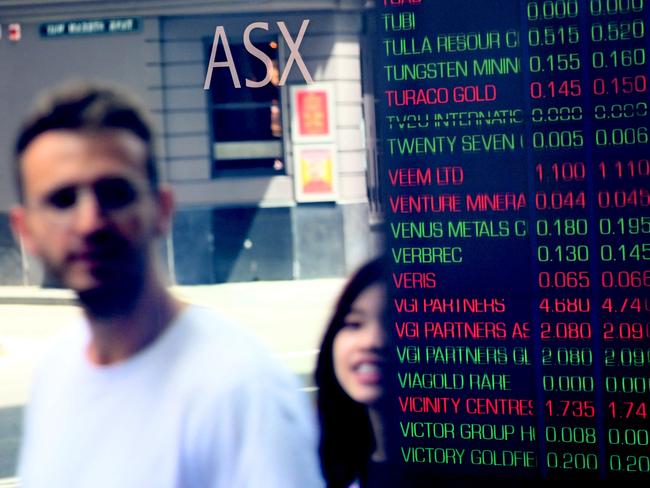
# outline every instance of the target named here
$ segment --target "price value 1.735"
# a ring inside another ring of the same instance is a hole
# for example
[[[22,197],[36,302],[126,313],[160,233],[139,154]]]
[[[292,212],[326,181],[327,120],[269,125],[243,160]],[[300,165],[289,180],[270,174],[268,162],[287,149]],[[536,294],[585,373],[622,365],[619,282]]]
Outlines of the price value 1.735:
[[[596,411],[594,401],[590,400],[566,400],[562,399],[558,400],[552,400],[550,399],[545,401],[545,410],[547,417],[567,417],[594,418]]]

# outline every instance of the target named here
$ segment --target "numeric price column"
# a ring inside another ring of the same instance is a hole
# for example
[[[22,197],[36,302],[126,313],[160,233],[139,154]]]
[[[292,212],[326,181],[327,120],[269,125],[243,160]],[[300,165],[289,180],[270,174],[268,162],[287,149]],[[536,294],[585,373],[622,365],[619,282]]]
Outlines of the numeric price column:
[[[534,154],[534,224],[536,240],[537,281],[536,285],[538,321],[535,326],[541,345],[541,381],[544,422],[542,437],[543,455],[547,476],[551,479],[598,479],[600,463],[598,445],[600,441],[597,426],[596,379],[594,375],[593,326],[590,319],[592,310],[590,261],[593,257],[588,241],[593,231],[589,218],[589,168],[586,162],[585,106],[584,61],[581,51],[584,36],[579,22],[585,4],[576,0],[542,0],[526,2],[530,81],[529,88],[532,133],[529,144]]]
[[[604,393],[607,477],[613,479],[650,480],[650,300],[647,295],[650,284],[650,163],[648,159],[648,95],[647,28],[648,6],[646,0],[589,0],[588,5],[589,13],[589,43],[593,130],[592,139],[596,188],[599,300],[599,332],[602,342],[602,381]]]

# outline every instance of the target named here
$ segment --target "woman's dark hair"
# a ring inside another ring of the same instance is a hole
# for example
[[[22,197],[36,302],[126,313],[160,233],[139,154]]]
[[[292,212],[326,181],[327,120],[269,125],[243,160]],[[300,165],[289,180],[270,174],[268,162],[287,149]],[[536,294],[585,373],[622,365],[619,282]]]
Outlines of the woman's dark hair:
[[[367,407],[353,400],[341,387],[335,375],[333,360],[333,344],[335,336],[345,325],[344,320],[354,301],[365,289],[374,284],[386,282],[384,260],[380,256],[361,266],[348,281],[338,300],[332,317],[323,338],[315,372],[315,381],[318,388],[317,401],[321,431],[319,449],[322,469],[329,488],[347,487],[355,478],[364,478],[367,465],[375,445]]]

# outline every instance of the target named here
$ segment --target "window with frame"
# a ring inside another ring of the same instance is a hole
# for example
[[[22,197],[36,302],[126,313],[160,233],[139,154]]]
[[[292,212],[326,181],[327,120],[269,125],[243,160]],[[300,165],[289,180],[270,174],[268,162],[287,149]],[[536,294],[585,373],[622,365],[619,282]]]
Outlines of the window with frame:
[[[278,44],[275,39],[263,42],[254,42],[253,46],[267,55],[271,60],[273,68],[270,81],[264,86],[257,88],[247,87],[244,80],[261,81],[267,77],[267,68],[262,60],[251,55],[245,48],[244,44],[228,44],[242,87],[236,88],[230,70],[226,67],[213,70],[208,97],[212,139],[213,177],[225,175],[238,175],[281,174],[285,173],[281,103],[281,90],[279,85]],[[214,61],[225,61],[225,53],[223,46],[219,46]],[[211,53],[212,39],[207,44],[207,60]]]

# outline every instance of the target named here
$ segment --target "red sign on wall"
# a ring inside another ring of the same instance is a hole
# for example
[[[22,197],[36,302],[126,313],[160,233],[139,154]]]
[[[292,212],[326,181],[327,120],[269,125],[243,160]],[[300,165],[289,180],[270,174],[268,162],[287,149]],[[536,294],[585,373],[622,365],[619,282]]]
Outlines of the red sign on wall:
[[[10,41],[14,41],[15,42],[20,40],[21,38],[21,25],[17,23],[12,23],[8,25],[8,31],[7,36]]]
[[[324,91],[299,91],[297,94],[299,133],[305,136],[324,136],[328,134],[328,120],[329,116],[327,104],[327,93]]]
[[[331,86],[324,84],[311,84],[292,87],[292,106],[293,110],[292,127],[292,137],[294,143],[311,142],[326,142],[334,139],[333,128],[334,115],[333,110],[333,95]]]

